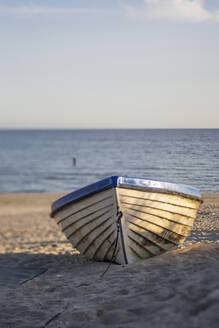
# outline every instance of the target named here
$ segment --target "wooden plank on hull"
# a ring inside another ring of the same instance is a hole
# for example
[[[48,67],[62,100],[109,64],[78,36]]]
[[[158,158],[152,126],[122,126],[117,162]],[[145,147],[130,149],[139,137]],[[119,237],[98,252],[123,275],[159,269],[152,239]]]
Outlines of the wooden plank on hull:
[[[99,233],[106,230],[111,228],[112,224],[112,222],[111,217],[109,217],[102,221],[98,224],[95,224],[90,230],[88,226],[86,226],[81,229],[79,229],[70,236],[69,235],[69,239],[73,244],[74,242],[75,248],[76,248],[83,254],[87,247],[95,238]]]
[[[99,229],[98,233],[95,234],[94,238],[91,240],[83,251],[83,254],[88,256],[89,258],[94,259],[103,260],[103,258],[104,254],[101,253],[99,248],[106,240],[106,236],[108,236],[110,231],[110,234],[114,228],[112,224],[109,224],[111,225],[107,225],[104,229]],[[99,256],[97,257],[97,249],[99,249],[99,253],[98,254]],[[107,239],[110,244],[112,243]],[[96,254],[96,257],[93,256]]]
[[[116,250],[115,253],[115,258],[114,262],[120,264],[125,264],[124,259],[123,253],[120,245],[118,245]],[[104,260],[105,261],[111,262],[112,261],[112,257],[114,252],[114,250],[116,239],[113,244],[111,246],[107,251],[107,253],[105,253]]]
[[[88,216],[86,220],[84,220],[78,221],[74,224],[65,230],[64,231],[65,234],[68,239],[71,235],[72,235],[80,231],[80,233],[85,233],[91,229],[95,228],[95,226],[98,226],[106,220],[110,218],[112,218],[113,214],[112,210],[108,210],[103,214],[101,214],[90,219],[89,218]]]
[[[143,198],[124,196],[126,195],[120,195],[120,202],[121,204],[126,203],[126,204],[129,203],[130,205],[134,205],[145,206],[149,207],[153,209],[157,209],[169,212],[175,214],[179,214],[184,216],[193,217],[195,218],[196,214],[197,211],[195,209],[191,209],[186,207],[180,207],[175,205],[167,204],[169,203],[158,202],[154,200],[148,200]]]
[[[165,249],[164,248],[159,246],[147,238],[145,235],[143,237],[140,233],[136,233],[134,229],[135,229],[135,226],[133,230],[133,228],[129,230],[129,234],[128,236],[130,240],[134,241],[140,245],[141,245],[141,247],[145,249],[150,256],[153,256],[161,252],[165,251]],[[129,244],[130,246],[130,241]]]
[[[135,262],[136,259],[136,261],[140,259],[141,260],[152,257],[150,256],[147,257],[143,254],[142,256],[141,252],[138,252],[135,246],[134,249],[131,245],[129,248],[129,250],[133,253],[132,258],[134,257],[135,260],[132,260],[131,263]]]
[[[169,231],[164,228],[157,226],[151,223],[147,223],[147,224],[140,219],[134,218],[128,215],[127,217],[128,225],[129,229],[130,227],[131,229],[134,224],[141,232],[147,231],[152,233],[152,235],[150,236],[156,235],[176,245],[178,245],[180,241],[185,239],[185,236],[180,235],[173,232]],[[156,236],[154,236],[155,242],[156,240]],[[131,227],[130,225],[131,223]]]
[[[141,242],[140,238],[135,238],[137,237],[133,234],[134,235],[129,234],[129,248],[136,249],[136,253],[140,255],[141,258],[147,258],[153,256],[157,254],[157,252],[151,249],[150,251],[149,248],[144,247],[142,243]],[[158,250],[161,251],[161,249]]]
[[[58,224],[60,220],[61,220],[73,214],[75,214],[80,211],[90,207],[91,206],[98,206],[98,203],[108,199],[113,199],[113,189],[111,188],[95,194],[85,198],[76,202],[71,203],[66,206],[62,208],[55,214],[55,218]]]
[[[125,213],[132,216],[134,221],[134,218],[139,219],[145,222],[145,226],[148,224],[146,223],[151,223],[160,227],[168,230],[172,232],[174,232],[183,236],[187,236],[189,233],[191,229],[190,227],[178,224],[162,218],[158,217],[157,217],[154,215],[146,214],[143,212],[137,211],[130,208],[128,209],[126,209]]]
[[[63,231],[67,229],[70,226],[77,223],[79,221],[85,221],[85,223],[87,219],[89,221],[93,218],[98,217],[101,215],[102,215],[111,210],[112,212],[112,205],[114,204],[110,203],[108,204],[104,202],[103,202],[97,207],[99,208],[92,208],[90,212],[88,212],[88,210],[79,212],[76,214],[74,214],[66,219],[60,222],[59,224],[61,227]]]
[[[142,241],[142,245],[143,245],[149,249],[151,248],[149,247],[155,247],[151,249],[153,249],[154,253],[160,252],[160,250],[165,251],[166,251],[175,246],[176,246],[176,244],[168,240],[163,238],[164,237],[159,236],[152,232],[141,228],[140,227],[133,224],[134,225],[129,225],[130,232],[140,237]]]
[[[106,221],[102,223],[86,233],[83,233],[83,235],[81,239],[77,242],[76,247],[77,248],[79,249],[82,254],[85,254],[86,251],[88,256],[90,251],[90,253],[94,254],[96,249],[95,244],[95,240],[96,242],[97,238],[101,238],[103,240],[101,237],[101,235],[109,231],[112,231],[110,230],[112,227],[112,222],[109,221],[111,220],[104,220]],[[93,256],[92,256],[88,258],[93,258]]]
[[[158,217],[159,217],[162,219],[166,219],[172,222],[173,222],[187,226],[191,228],[193,227],[194,219],[195,218],[190,218],[186,216],[181,215],[157,209],[152,208],[142,205],[131,205],[128,203],[121,203],[122,208],[127,209],[131,209],[142,212],[146,214],[152,215]]]
[[[149,200],[154,201],[165,203],[172,205],[186,207],[192,209],[197,209],[201,203],[197,200],[191,199],[180,195],[176,195],[169,193],[156,192],[156,189],[151,192],[142,191],[134,189],[124,188],[118,188],[120,196],[129,197],[136,197],[141,199],[145,199]]]
[[[113,243],[115,242],[116,234],[114,227],[113,226],[112,231],[111,231],[107,234],[104,240],[100,243],[96,249],[95,253],[94,253],[93,257],[98,259],[99,258],[100,258],[99,252],[101,255],[101,257],[103,261],[105,256],[106,250],[106,249],[110,248]]]

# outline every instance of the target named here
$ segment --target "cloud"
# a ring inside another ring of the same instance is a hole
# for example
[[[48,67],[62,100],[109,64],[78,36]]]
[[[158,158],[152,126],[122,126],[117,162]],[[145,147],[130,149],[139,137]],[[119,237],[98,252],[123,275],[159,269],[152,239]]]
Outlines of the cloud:
[[[111,12],[108,10],[103,9],[99,8],[84,8],[62,7],[53,7],[45,6],[25,5],[22,5],[18,6],[0,6],[0,14],[28,15],[55,14],[65,14],[69,15],[86,14],[102,14],[106,13],[110,14]]]
[[[142,8],[137,8],[130,6],[125,5],[124,7],[127,15],[131,17],[139,19],[152,20],[180,21],[195,22],[217,21],[219,22],[219,11],[210,11],[205,8],[204,0],[144,0],[144,4]]]
[[[125,11],[126,16],[138,19],[151,20],[181,21],[194,22],[219,21],[219,11],[215,10],[209,10],[205,8],[205,0],[143,0],[143,5],[141,8],[136,6],[136,7],[122,4],[122,7]],[[102,15],[106,14],[109,15],[120,15],[121,11],[117,8],[113,9],[97,7],[86,7],[44,6],[24,3],[16,6],[0,5],[0,14],[17,15],[42,15],[46,14],[51,15],[93,15],[97,14]],[[117,2],[121,4],[120,0]]]

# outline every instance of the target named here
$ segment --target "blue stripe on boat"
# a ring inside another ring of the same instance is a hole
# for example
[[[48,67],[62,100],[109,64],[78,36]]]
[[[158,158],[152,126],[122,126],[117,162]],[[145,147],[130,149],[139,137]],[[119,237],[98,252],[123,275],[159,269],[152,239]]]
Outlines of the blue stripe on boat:
[[[154,180],[150,180],[142,178],[136,178],[121,176],[112,176],[107,178],[106,178],[95,183],[89,185],[83,188],[79,189],[64,196],[59,199],[52,204],[52,209],[51,216],[61,208],[71,203],[79,200],[96,193],[113,187],[128,187],[146,189],[154,189],[172,192],[180,193],[192,197],[201,199],[200,191],[195,188],[182,184],[178,184]]]

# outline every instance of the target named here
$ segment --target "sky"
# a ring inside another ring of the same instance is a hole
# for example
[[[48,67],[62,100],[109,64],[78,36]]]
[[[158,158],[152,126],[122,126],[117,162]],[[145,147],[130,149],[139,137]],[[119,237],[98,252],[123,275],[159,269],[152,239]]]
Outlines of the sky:
[[[219,128],[219,0],[74,0],[0,0],[0,128],[58,128],[62,129],[107,128]]]

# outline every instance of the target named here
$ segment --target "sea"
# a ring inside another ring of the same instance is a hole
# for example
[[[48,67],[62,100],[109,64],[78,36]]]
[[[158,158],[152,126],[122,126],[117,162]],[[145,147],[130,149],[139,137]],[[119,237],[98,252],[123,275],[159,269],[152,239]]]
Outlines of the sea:
[[[201,193],[219,193],[219,129],[130,129],[102,130],[0,130],[0,192],[67,192],[72,191],[109,176],[118,175],[144,178],[186,184],[198,188]]]

